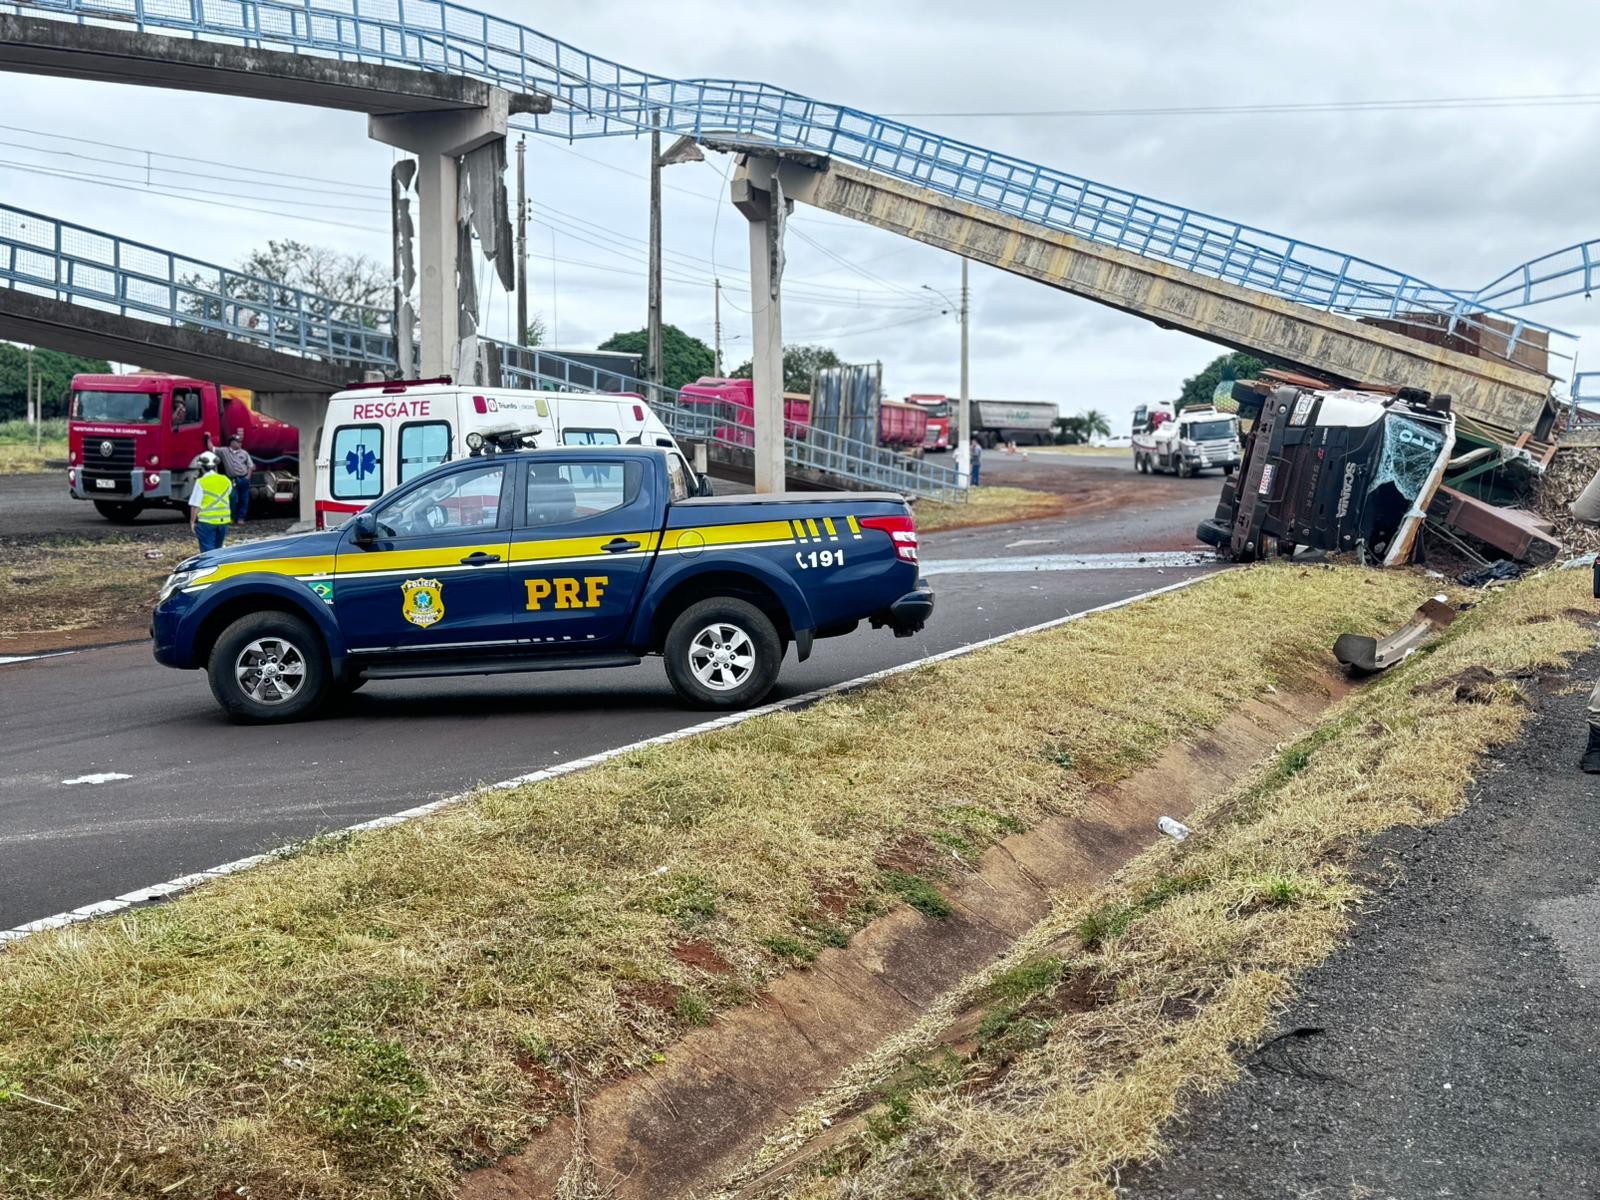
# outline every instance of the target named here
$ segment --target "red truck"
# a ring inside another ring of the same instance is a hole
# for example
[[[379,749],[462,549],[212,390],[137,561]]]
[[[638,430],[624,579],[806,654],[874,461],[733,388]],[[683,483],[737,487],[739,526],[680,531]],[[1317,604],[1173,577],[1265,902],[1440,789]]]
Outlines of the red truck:
[[[953,446],[953,411],[949,398],[941,394],[911,394],[905,402],[923,408],[927,415],[923,444],[925,450],[933,452],[948,452]]]
[[[754,446],[754,412],[753,381],[749,379],[726,379],[703,377],[679,390],[680,404],[692,410],[703,411],[712,424],[711,436],[742,446]],[[784,424],[786,437],[804,438],[810,420],[811,405],[808,398],[798,394],[784,394]]]
[[[878,445],[903,452],[920,451],[925,448],[930,422],[928,411],[918,404],[884,401],[879,405],[878,420]]]
[[[298,429],[252,410],[248,392],[189,377],[159,374],[77,375],[73,378],[69,418],[68,484],[74,498],[90,500],[104,517],[116,523],[131,523],[145,508],[185,508],[196,474],[196,461],[210,444],[221,448],[236,431],[255,463],[254,496],[292,502],[298,495]]]

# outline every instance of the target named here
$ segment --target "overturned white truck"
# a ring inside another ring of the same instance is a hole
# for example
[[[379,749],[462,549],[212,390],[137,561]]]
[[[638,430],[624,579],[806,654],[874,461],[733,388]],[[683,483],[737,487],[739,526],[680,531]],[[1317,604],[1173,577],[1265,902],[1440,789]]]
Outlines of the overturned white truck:
[[[1241,418],[1252,421],[1240,469],[1225,481],[1217,512],[1196,530],[1200,539],[1236,561],[1253,561],[1309,548],[1353,553],[1366,562],[1395,565],[1411,561],[1428,508],[1440,486],[1455,443],[1455,424],[1449,397],[1406,388],[1395,394],[1241,383],[1233,387]]]

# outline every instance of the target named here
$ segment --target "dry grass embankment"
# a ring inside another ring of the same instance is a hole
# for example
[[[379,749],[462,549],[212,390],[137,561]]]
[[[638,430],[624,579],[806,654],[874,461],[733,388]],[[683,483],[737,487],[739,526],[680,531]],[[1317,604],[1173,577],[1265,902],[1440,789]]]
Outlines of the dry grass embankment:
[[[918,531],[923,533],[1055,516],[1064,513],[1073,504],[1070,497],[1052,492],[1013,487],[980,487],[969,489],[968,498],[964,503],[947,503],[924,500],[915,504],[914,511]]]
[[[27,939],[0,953],[0,1089],[31,1096],[0,1101],[0,1191],[16,1197],[222,1195],[243,1184],[255,1198],[446,1196],[461,1170],[514,1147],[602,1080],[647,1063],[680,1033],[749,998],[772,976],[807,961],[897,900],[932,904],[928,880],[1047,813],[1076,811],[1095,784],[1125,775],[1176,739],[1214,726],[1241,700],[1329,660],[1326,649],[1340,631],[1389,626],[1417,604],[1424,581],[1402,574],[1271,566],[1228,573],[1191,588],[727,730],[632,754],[560,780],[479,795],[473,802],[385,832],[317,839],[292,858],[208,885],[170,903]],[[1239,614],[1277,614],[1241,637]],[[328,787],[360,786],[332,773]]]
[[[0,539],[0,638],[67,632],[104,627],[123,628],[146,625],[160,585],[177,561],[194,552],[193,542],[181,543],[131,535],[91,539]],[[162,552],[159,560],[146,558],[152,548]]]
[[[1239,1075],[1235,1052],[1255,1044],[1292,993],[1296,975],[1326,958],[1346,937],[1361,896],[1351,870],[1367,838],[1393,826],[1437,822],[1457,812],[1484,752],[1517,737],[1528,714],[1519,682],[1594,644],[1588,572],[1546,574],[1494,595],[1460,619],[1442,643],[1339,704],[1318,726],[1261,768],[1253,780],[1194,815],[1194,834],[1182,844],[1164,841],[1137,859],[1100,895],[1067,901],[1003,962],[948,1000],[944,1013],[855,1073],[854,1082],[802,1117],[781,1145],[817,1130],[822,1116],[866,1110],[863,1132],[804,1167],[804,1173],[760,1194],[797,1200],[1009,1197],[1110,1198],[1117,1170],[1159,1152],[1161,1127],[1194,1092],[1218,1089]],[[965,1059],[939,1047],[940,1026],[965,1006],[977,1006],[976,1047]]]
[[[41,473],[49,469],[45,463],[65,461],[68,451],[66,422],[58,420],[45,422],[37,444],[35,428],[26,421],[14,420],[0,423],[0,474],[19,473]]]

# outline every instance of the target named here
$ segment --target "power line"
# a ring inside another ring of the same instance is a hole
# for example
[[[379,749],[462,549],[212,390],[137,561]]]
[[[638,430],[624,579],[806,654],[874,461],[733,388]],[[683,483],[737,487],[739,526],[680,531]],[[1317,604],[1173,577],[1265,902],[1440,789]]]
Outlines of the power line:
[[[256,167],[242,164],[152,150],[0,123],[1,130],[133,153],[223,168],[247,174],[258,174],[305,181],[336,184],[354,190],[369,191],[388,196],[387,186],[362,184],[350,181]],[[119,165],[138,167],[143,164],[124,162]]]
[[[313,223],[354,230],[364,233],[374,233],[371,227],[303,214],[237,204],[209,197],[169,191],[123,182],[117,182],[86,174],[43,167],[0,159],[0,168],[21,169],[33,174],[65,179],[177,201],[203,204],[211,208],[222,208],[274,216],[279,218]],[[286,203],[281,201],[267,201],[271,203]]]
[[[888,113],[881,115],[894,119],[959,118],[1089,118],[1161,116],[1196,116],[1438,110],[1593,106],[1600,103],[1600,93],[1533,93],[1496,96],[1476,96],[1222,105],[1185,105],[1114,108],[1086,108],[1046,110],[939,111]]]

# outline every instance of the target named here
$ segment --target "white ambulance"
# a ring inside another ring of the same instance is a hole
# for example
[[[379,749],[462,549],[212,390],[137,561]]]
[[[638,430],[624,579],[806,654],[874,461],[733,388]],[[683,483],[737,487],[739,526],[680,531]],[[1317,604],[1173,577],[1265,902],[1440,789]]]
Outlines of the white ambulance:
[[[379,382],[354,386],[331,396],[317,440],[315,510],[317,528],[333,528],[397,486],[446,461],[468,456],[467,435],[511,428],[535,431],[534,443],[539,449],[567,445],[638,445],[678,448],[671,434],[639,395],[553,392],[462,386],[444,380]]]

